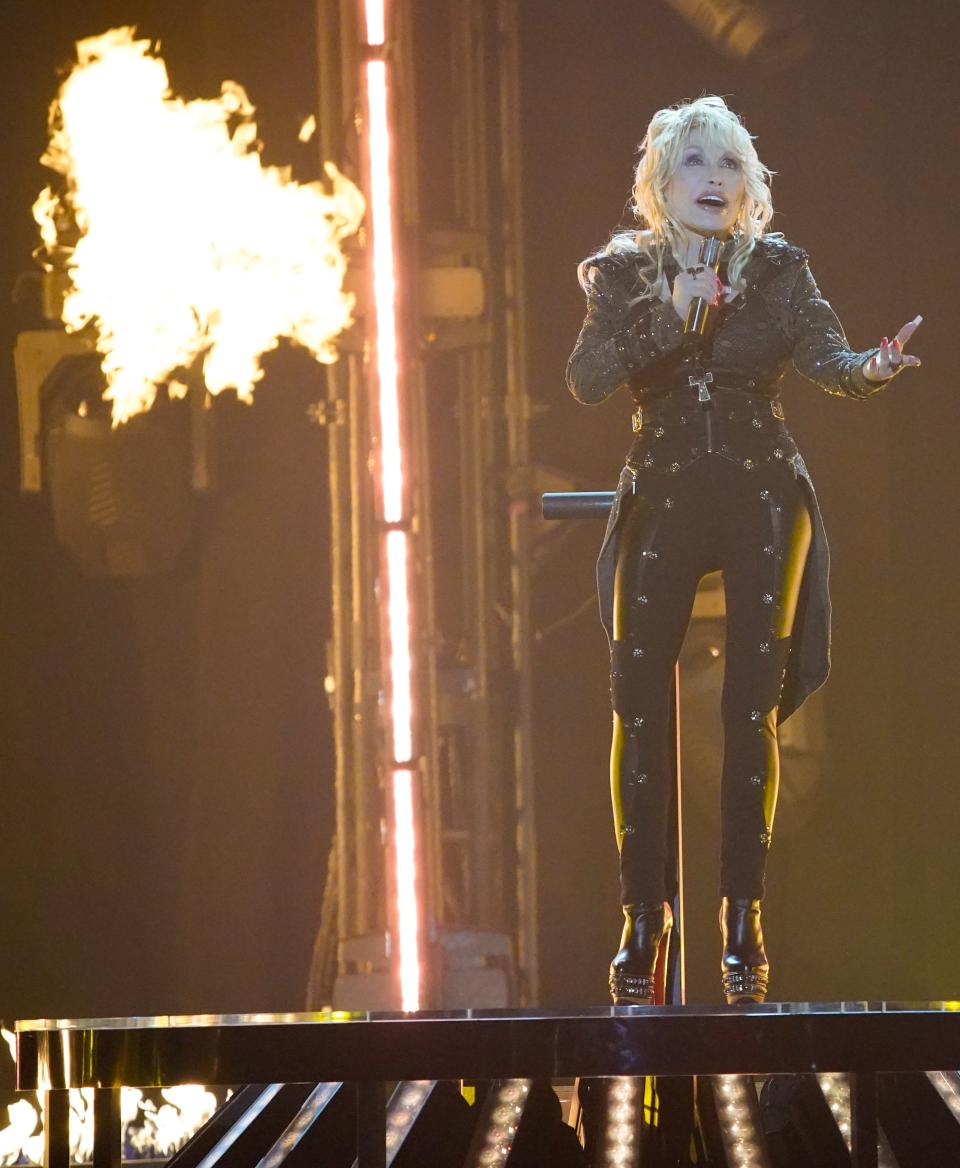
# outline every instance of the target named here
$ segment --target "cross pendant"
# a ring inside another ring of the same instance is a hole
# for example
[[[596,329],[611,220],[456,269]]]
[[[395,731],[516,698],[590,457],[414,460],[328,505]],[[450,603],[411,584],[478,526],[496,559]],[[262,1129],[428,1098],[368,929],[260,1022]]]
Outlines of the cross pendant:
[[[688,384],[693,388],[698,389],[698,401],[703,402],[708,402],[712,399],[707,385],[713,382],[713,377],[712,372],[706,371],[698,377],[691,374],[688,379]]]

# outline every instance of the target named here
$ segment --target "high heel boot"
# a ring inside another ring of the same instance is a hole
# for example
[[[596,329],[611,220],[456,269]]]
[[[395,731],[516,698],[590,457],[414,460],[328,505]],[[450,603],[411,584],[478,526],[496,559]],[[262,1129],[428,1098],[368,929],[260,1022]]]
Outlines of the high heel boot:
[[[621,947],[610,964],[609,985],[614,1004],[654,1004],[657,985],[657,971],[658,957],[662,948],[665,956],[673,921],[672,911],[666,902],[644,902],[623,907],[625,922],[621,939]]]
[[[723,988],[728,1005],[763,1002],[768,988],[769,963],[764,948],[760,914],[760,900],[747,898],[724,898],[721,903],[720,924],[723,941],[723,953],[721,965]]]

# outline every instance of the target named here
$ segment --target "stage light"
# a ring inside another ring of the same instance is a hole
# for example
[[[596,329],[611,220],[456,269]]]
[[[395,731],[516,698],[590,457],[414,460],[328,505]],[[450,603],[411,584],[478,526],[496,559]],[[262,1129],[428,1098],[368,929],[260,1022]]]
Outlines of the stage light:
[[[386,1137],[386,1154],[388,1167],[392,1165],[399,1149],[410,1132],[430,1094],[431,1089],[436,1085],[436,1081],[408,1081],[398,1085],[387,1107]]]
[[[21,487],[24,491],[45,492],[51,509],[56,538],[88,577],[147,577],[171,571],[178,565],[194,534],[197,490],[209,485],[207,450],[205,418],[192,402],[159,401],[156,409],[118,430],[112,426],[109,409],[101,400],[105,383],[97,353],[78,351],[77,341],[58,329],[21,332],[15,352],[22,453]]]
[[[563,1110],[558,1096],[547,1079],[511,1079],[492,1082],[483,1102],[463,1168],[528,1168],[547,1164],[552,1168],[589,1168],[590,1161],[573,1129],[563,1121]]]
[[[419,980],[420,974],[418,949],[415,815],[412,771],[396,770],[393,779],[397,897],[397,914],[399,938],[399,957],[401,1000],[402,1009],[414,1011],[419,1007]]]
[[[364,64],[367,127],[366,138],[371,249],[379,469],[379,495],[384,529],[381,536],[381,567],[385,578],[384,663],[386,676],[388,732],[392,788],[394,885],[395,904],[391,916],[396,929],[401,1005],[403,1011],[419,1010],[421,997],[420,911],[417,899],[417,804],[415,788],[412,636],[409,579],[409,514],[405,479],[399,337],[398,281],[399,271],[395,230],[395,205],[390,108],[392,78],[384,52],[387,11],[383,0],[364,0],[365,36],[369,57]]]
[[[878,1113],[883,1132],[899,1168],[928,1168],[932,1165],[960,1165],[960,1075],[955,1071],[933,1071],[925,1073],[897,1073],[878,1076]]]
[[[408,539],[406,531],[393,530],[386,532],[386,555],[388,582],[387,601],[389,637],[389,672],[391,683],[391,718],[393,759],[397,762],[409,762],[413,756],[412,671],[410,637],[410,601],[408,585]]]
[[[779,4],[772,5],[755,0],[667,0],[670,6],[693,27],[726,55],[742,60],[751,59],[765,65],[781,65],[799,60],[811,45],[811,39],[802,14],[794,8]]]
[[[849,1074],[822,1073],[815,1076],[848,1150],[852,1151],[851,1088]],[[882,1127],[878,1127],[878,1168],[897,1168],[897,1164]]]
[[[475,1113],[461,1093],[458,1083],[438,1081],[409,1081],[398,1084],[387,1105],[386,1153],[386,1168],[422,1168],[427,1164],[432,1168],[461,1168],[475,1126]]]
[[[578,1080],[579,1119],[578,1127],[582,1132],[587,1155],[594,1168],[636,1168],[655,1155],[653,1149],[660,1122],[660,1102],[655,1077],[638,1077],[586,1078]]]
[[[849,1081],[845,1075],[825,1073],[816,1076],[824,1097],[847,1147],[851,1148],[851,1128],[850,1117],[851,1113]]]
[[[715,1077],[712,1081],[715,1097],[716,1116],[727,1164],[732,1168],[770,1168],[770,1161],[764,1140],[759,1107],[752,1079],[748,1076],[728,1075]]]
[[[385,40],[385,7],[384,0],[365,0],[364,8],[365,14],[367,43],[371,45],[382,45]]]
[[[850,1168],[850,1154],[835,1117],[815,1076],[806,1074],[791,1075],[772,1075],[766,1078],[760,1094],[762,1125],[772,1162],[780,1168],[807,1168],[814,1163],[826,1168]]]
[[[960,1073],[953,1071],[946,1072],[940,1071],[927,1072],[927,1078],[934,1087],[955,1118],[960,1122]]]
[[[611,1080],[608,1089],[608,1098],[603,1150],[600,1164],[615,1168],[630,1168],[639,1163],[639,1150],[643,1112],[643,1091],[645,1080],[641,1078],[622,1077]]]
[[[506,1079],[498,1082],[492,1087],[483,1107],[476,1133],[463,1168],[501,1168],[507,1164],[532,1089],[532,1079]]]

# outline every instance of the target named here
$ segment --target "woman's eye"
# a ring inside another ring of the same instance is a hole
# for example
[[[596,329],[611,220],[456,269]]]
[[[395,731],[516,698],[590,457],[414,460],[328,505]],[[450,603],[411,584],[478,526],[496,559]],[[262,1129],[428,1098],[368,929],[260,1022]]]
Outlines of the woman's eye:
[[[702,160],[701,156],[697,155],[688,156],[686,160],[686,165],[693,165],[700,164]]]
[[[739,169],[739,161],[735,159],[731,158],[724,158],[721,164],[734,169]]]

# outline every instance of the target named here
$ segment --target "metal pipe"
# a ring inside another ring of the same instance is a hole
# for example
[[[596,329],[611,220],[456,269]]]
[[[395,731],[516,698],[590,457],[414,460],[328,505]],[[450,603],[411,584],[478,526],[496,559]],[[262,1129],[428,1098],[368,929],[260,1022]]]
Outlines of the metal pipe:
[[[594,492],[551,492],[542,494],[542,514],[544,519],[607,519],[616,493],[608,490]]]

